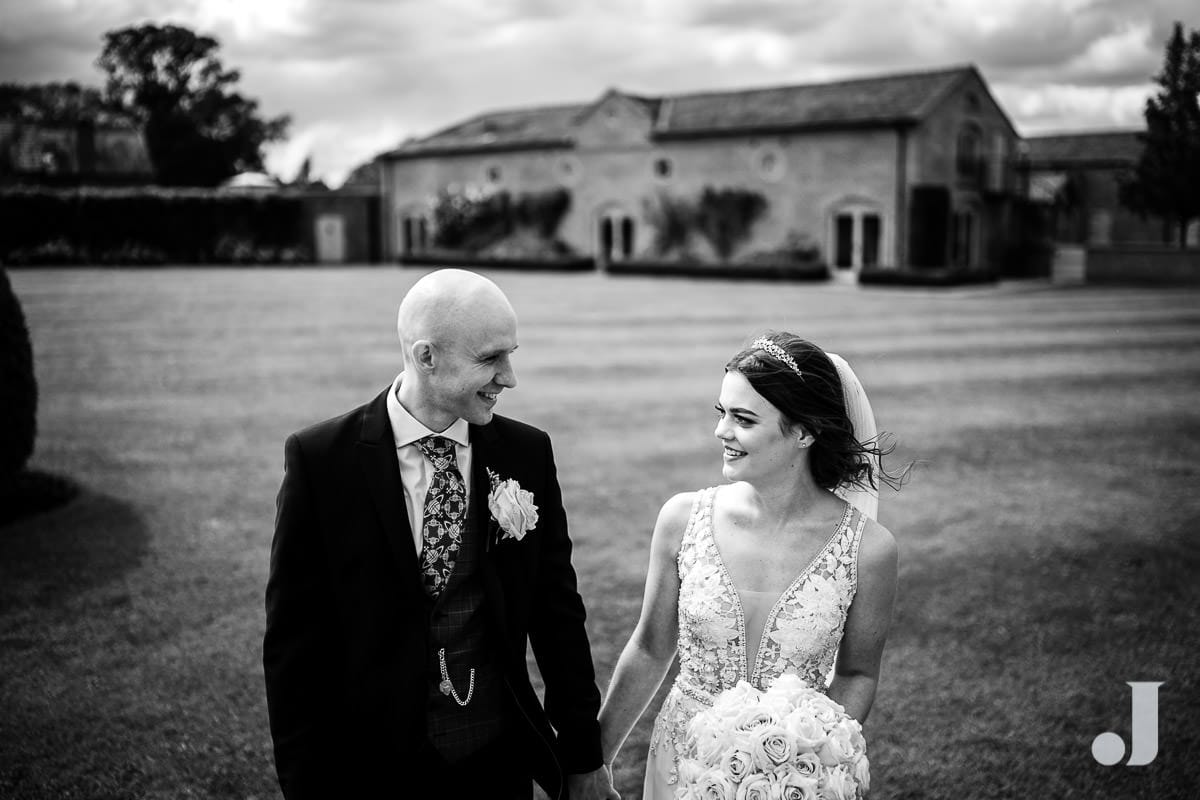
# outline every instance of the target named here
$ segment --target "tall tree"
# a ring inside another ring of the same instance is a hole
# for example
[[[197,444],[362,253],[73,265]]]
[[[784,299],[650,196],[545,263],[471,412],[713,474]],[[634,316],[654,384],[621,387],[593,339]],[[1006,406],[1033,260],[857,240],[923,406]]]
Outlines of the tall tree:
[[[215,39],[178,26],[146,24],[108,32],[97,65],[107,73],[106,98],[116,106],[131,113],[143,123],[148,148],[159,182],[168,185],[191,185],[212,186],[239,172],[263,169],[263,145],[284,138],[291,119],[287,115],[267,120],[258,115],[258,103],[239,94],[234,87],[241,77],[237,70],[226,70],[217,55],[219,44]]]
[[[1162,71],[1154,78],[1161,88],[1157,95],[1147,100],[1145,111],[1147,131],[1139,135],[1143,143],[1143,151],[1131,177],[1120,185],[1120,198],[1125,205],[1143,215],[1153,214],[1161,217],[1175,227],[1180,248],[1186,247],[1188,226],[1191,220],[1200,218],[1200,31],[1192,31],[1185,37],[1182,23],[1176,22],[1172,35],[1167,43]]]

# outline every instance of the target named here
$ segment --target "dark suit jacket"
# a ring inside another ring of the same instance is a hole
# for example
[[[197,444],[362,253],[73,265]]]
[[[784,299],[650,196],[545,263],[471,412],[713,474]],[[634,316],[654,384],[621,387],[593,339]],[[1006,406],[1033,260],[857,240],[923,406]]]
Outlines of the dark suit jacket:
[[[270,725],[279,780],[286,798],[401,795],[424,765],[412,763],[425,737],[424,714],[428,684],[428,620],[384,392],[363,407],[295,434],[287,440],[266,595],[267,624],[263,654]],[[529,758],[528,771],[555,798],[566,773],[591,771],[602,764],[597,717],[600,701],[584,624],[585,612],[570,559],[571,547],[549,438],[542,430],[497,415],[486,427],[471,426],[473,512],[488,540],[483,566],[490,633],[517,729],[511,732]],[[540,521],[522,540],[500,539],[487,507],[488,469],[534,493]],[[531,687],[526,662],[527,639],[531,645],[546,687],[544,710]]]

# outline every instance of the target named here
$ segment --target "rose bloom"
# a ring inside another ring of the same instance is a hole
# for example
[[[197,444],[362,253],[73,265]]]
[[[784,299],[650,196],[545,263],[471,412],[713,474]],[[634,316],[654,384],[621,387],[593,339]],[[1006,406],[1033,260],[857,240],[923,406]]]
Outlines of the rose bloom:
[[[810,752],[797,754],[792,761],[792,767],[795,772],[802,777],[817,780],[822,773],[823,769],[822,762],[817,754]]]
[[[801,775],[797,770],[786,766],[778,769],[772,773],[772,780],[776,788],[776,796],[782,800],[818,800],[818,783],[814,778]]]
[[[755,705],[746,707],[743,711],[734,718],[734,728],[741,730],[749,730],[764,725],[779,724],[780,720],[768,710]]]
[[[850,729],[850,742],[852,749],[852,753],[851,760],[856,760],[865,755],[866,749],[866,741],[861,731],[861,727],[855,720],[849,720],[855,724]]]
[[[759,703],[759,707],[769,712],[778,718],[782,719],[793,710],[794,706],[791,700],[786,696],[780,693],[774,693],[770,692],[763,695]]]
[[[741,713],[746,707],[756,705],[761,693],[745,680],[739,680],[734,686],[727,689],[719,695],[712,709],[722,718],[734,717]]]
[[[857,787],[855,781],[844,767],[839,766],[832,768],[827,771],[823,785],[823,796],[831,800],[854,800],[857,796]]]
[[[687,786],[694,789],[696,784],[703,773],[704,769],[702,765],[694,759],[686,758],[680,759],[677,769],[678,777],[680,786]]]
[[[855,756],[853,745],[850,738],[850,731],[845,728],[835,728],[827,737],[818,752],[823,764],[830,766],[852,761]]]
[[[519,487],[517,481],[510,479],[498,483],[489,495],[489,510],[507,535],[519,540],[538,523],[537,507],[534,503],[532,493]]]
[[[823,695],[817,694],[803,704],[803,709],[825,727],[832,726],[845,716],[844,711],[841,706],[829,700]]]
[[[826,738],[824,727],[812,716],[798,709],[785,719],[785,727],[793,737],[797,750],[801,752],[816,752],[823,744]]]
[[[736,800],[774,800],[772,783],[769,777],[763,774],[756,774],[750,776],[737,787]]]
[[[853,769],[853,776],[862,791],[865,792],[869,790],[870,786],[869,761],[866,755],[862,755],[854,764]]]
[[[736,783],[740,783],[753,770],[754,759],[749,751],[730,747],[724,754],[720,761],[720,769]]]
[[[735,794],[734,784],[729,778],[717,769],[708,769],[701,774],[695,785],[698,792],[698,797],[702,800],[734,800]]]
[[[765,695],[780,695],[788,698],[795,703],[801,696],[814,691],[804,680],[797,675],[790,673],[785,673],[776,678],[767,690]]]
[[[780,724],[760,726],[755,732],[752,750],[754,761],[760,770],[767,771],[790,761],[794,752],[794,748],[791,738],[788,733]]]

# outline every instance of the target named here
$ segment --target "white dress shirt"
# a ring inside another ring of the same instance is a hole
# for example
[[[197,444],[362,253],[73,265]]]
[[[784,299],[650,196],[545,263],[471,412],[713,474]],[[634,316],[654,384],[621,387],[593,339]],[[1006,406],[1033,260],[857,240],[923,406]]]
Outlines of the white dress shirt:
[[[423,542],[423,511],[426,494],[434,471],[432,466],[416,446],[416,442],[428,436],[439,435],[454,441],[457,466],[464,480],[469,504],[471,487],[471,453],[468,422],[460,417],[444,431],[432,431],[412,416],[399,402],[398,393],[403,377],[402,372],[394,381],[387,397],[387,410],[394,437],[409,520],[416,552],[421,555]]]

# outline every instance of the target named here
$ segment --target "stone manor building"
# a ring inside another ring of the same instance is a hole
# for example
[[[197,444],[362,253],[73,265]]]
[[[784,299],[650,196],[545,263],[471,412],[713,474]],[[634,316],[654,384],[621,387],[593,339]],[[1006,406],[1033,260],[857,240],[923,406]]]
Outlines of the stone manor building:
[[[610,89],[592,103],[486,112],[383,155],[385,254],[418,255],[430,246],[431,200],[438,192],[506,190],[512,194],[565,187],[572,201],[557,235],[578,254],[595,258],[601,268],[610,262],[652,258],[653,222],[646,208],[659,195],[695,199],[705,188],[750,190],[764,197],[765,210],[731,260],[756,251],[772,251],[799,237],[816,243],[829,267],[844,273],[897,266],[981,269],[996,266],[1005,249],[1014,199],[1022,191],[1016,167],[1021,138],[975,66],[808,85],[650,97]]]

